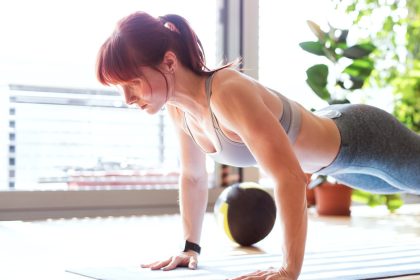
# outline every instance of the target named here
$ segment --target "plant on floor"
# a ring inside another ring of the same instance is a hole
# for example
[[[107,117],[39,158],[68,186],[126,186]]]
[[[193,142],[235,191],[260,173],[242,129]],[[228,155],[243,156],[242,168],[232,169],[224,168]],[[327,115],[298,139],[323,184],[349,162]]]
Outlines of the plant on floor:
[[[404,203],[399,194],[390,194],[386,195],[376,194],[371,193],[360,190],[354,190],[352,193],[352,200],[358,202],[366,204],[371,207],[373,207],[381,205],[385,205],[390,212],[392,213],[403,205],[403,203]]]
[[[365,39],[356,44],[350,44],[348,41],[349,30],[336,28],[329,24],[329,29],[324,32],[319,25],[312,21],[308,21],[308,25],[316,37],[317,41],[307,41],[299,44],[302,49],[312,54],[325,57],[330,65],[322,64],[317,64],[310,67],[306,70],[307,78],[306,82],[315,94],[330,104],[351,103],[347,98],[348,94],[361,89],[366,85],[375,67],[374,59],[373,59],[376,49],[375,45],[370,40]],[[403,204],[400,195],[381,195],[364,192],[354,191],[352,197],[356,201],[366,203],[371,206],[375,206],[381,204],[386,204],[388,209],[392,212]],[[330,178],[323,176],[318,176],[310,183],[310,187],[320,186]],[[333,70],[332,74],[329,69]]]

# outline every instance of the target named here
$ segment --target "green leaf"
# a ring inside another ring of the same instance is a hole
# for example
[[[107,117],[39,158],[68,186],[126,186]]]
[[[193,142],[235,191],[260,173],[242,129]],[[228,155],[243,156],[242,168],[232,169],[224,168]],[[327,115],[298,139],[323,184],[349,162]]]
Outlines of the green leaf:
[[[362,88],[365,82],[365,79],[361,79],[357,77],[352,77],[351,75],[348,79],[342,80],[344,79],[337,80],[336,84],[342,88],[343,89],[350,90],[354,90]],[[347,82],[348,81],[350,82]]]
[[[376,194],[365,191],[359,190],[353,190],[352,195],[352,200],[358,202],[366,204],[372,207],[373,207],[385,204],[390,212],[394,212],[394,211],[402,206],[404,202],[399,194],[389,194],[385,195],[381,194]]]
[[[346,67],[343,71],[343,73],[345,73],[351,76],[360,80],[364,80],[368,78],[373,70],[374,68],[374,64],[372,60],[368,59],[358,59],[353,61],[353,63]]]
[[[348,13],[350,13],[356,10],[356,3],[354,2],[355,3],[351,3],[347,6],[346,11]]]
[[[306,81],[307,83],[314,92],[318,96],[322,99],[327,101],[330,100],[331,96],[326,87],[321,87],[318,85],[314,84],[311,80],[307,79]]]
[[[348,48],[348,45],[344,42],[338,42],[335,46],[336,50],[335,50],[337,54],[337,49],[341,50],[342,51]]]
[[[352,193],[352,197],[351,197],[353,201],[365,204],[367,204],[369,200],[370,195],[371,194],[357,189],[354,189]]]
[[[385,196],[377,194],[371,194],[369,198],[368,205],[372,207],[379,206],[379,205],[383,205],[386,201],[386,200]]]
[[[310,20],[308,20],[307,23],[309,27],[315,36],[322,42],[324,42],[325,41],[326,33],[322,31],[319,25],[314,22]]]
[[[345,44],[347,42],[347,38],[348,36],[349,30],[340,30],[340,35],[336,39],[336,43],[341,43]]]
[[[306,41],[308,42],[303,42],[298,45],[304,50],[310,53],[317,55],[324,56],[325,54],[323,50],[323,46],[320,42],[312,41]]]
[[[328,75],[329,73],[328,66],[324,64],[317,64],[307,69],[306,73],[309,80],[315,84],[320,86],[322,87],[326,87],[327,83]]]
[[[343,52],[343,56],[344,56],[351,59],[357,59],[365,57],[375,50],[375,46],[371,43],[363,43],[365,44],[361,44],[355,45],[344,50]]]
[[[328,91],[326,87],[327,86],[328,74],[328,67],[324,64],[317,64],[307,69],[306,74],[307,74],[307,78],[306,82],[310,87],[320,98],[324,100],[328,100],[331,98],[331,94]]]
[[[402,206],[404,202],[399,194],[394,194],[392,195],[386,195],[386,203],[387,209],[391,212],[393,212]]]
[[[347,89],[352,90],[354,90],[362,88],[364,84],[365,80],[366,79],[361,79],[357,77],[350,77],[350,79],[352,83],[351,87]]]

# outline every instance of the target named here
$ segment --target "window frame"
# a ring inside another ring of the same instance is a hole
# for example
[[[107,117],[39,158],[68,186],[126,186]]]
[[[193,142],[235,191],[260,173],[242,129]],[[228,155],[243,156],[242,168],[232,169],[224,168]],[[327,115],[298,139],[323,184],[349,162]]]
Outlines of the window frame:
[[[0,220],[33,220],[51,218],[61,218],[107,216],[139,215],[152,214],[164,214],[179,213],[178,198],[178,189],[165,189],[157,190],[149,189],[147,190],[93,190],[73,191],[69,190],[61,191],[0,191]],[[220,0],[221,17],[220,18],[223,28],[220,39],[223,51],[219,56],[231,60],[241,57],[243,62],[242,67],[250,70],[244,72],[257,79],[258,61],[258,1],[224,0]],[[209,188],[208,211],[212,208],[223,189],[220,185],[220,165],[216,164],[213,182],[214,186]],[[257,180],[257,178],[245,176],[245,180]]]

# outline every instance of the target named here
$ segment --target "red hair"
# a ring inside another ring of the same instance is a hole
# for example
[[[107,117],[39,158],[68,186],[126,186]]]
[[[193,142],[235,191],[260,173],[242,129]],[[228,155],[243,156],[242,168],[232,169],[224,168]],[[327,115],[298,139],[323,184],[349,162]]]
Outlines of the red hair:
[[[157,18],[151,16],[144,12],[135,12],[119,21],[113,33],[104,43],[101,47],[98,54],[96,68],[97,79],[103,84],[107,85],[130,81],[142,76],[139,66],[146,66],[151,67],[159,71],[157,67],[162,61],[165,53],[170,50],[175,53],[182,64],[193,72],[199,75],[203,75],[214,72],[205,66],[205,55],[200,41],[188,23],[183,17],[172,14]],[[176,28],[175,30],[165,27],[165,23],[172,23]],[[222,68],[230,66],[225,64]]]

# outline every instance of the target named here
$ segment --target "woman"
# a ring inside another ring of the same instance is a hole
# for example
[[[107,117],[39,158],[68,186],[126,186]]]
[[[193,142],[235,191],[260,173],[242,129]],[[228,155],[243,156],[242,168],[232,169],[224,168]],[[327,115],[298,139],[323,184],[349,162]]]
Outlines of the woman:
[[[403,191],[420,192],[420,178],[417,172],[420,168],[420,137],[400,124],[388,113],[372,107],[360,105],[331,106],[314,115],[296,103],[226,65],[213,71],[206,67],[203,49],[199,40],[184,18],[176,15],[167,15],[157,19],[143,12],[136,12],[121,20],[113,33],[102,46],[98,54],[97,67],[97,80],[106,85],[116,85],[123,91],[127,104],[133,104],[150,114],[155,114],[165,106],[175,126],[180,145],[181,174],[180,179],[180,207],[186,244],[184,252],[165,260],[142,266],[154,269],[170,270],[180,266],[197,267],[201,229],[207,201],[207,175],[205,167],[205,155],[209,155],[219,162],[240,167],[259,164],[276,182],[275,199],[283,231],[283,262],[280,268],[254,272],[234,279],[297,279],[302,267],[307,229],[307,219],[305,191],[307,183],[305,173],[318,172],[325,175],[332,175],[349,185],[374,191],[390,193]]]

